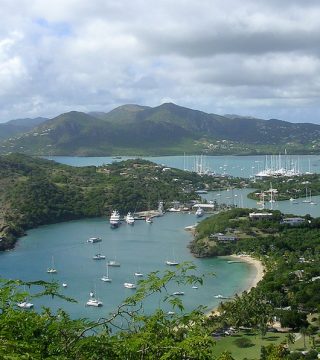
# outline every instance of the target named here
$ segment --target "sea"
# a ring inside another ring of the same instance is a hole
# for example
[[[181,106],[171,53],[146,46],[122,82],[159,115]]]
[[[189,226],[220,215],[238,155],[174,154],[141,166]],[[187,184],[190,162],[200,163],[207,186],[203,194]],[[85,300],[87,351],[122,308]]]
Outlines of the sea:
[[[144,301],[143,308],[147,314],[160,307],[165,311],[177,311],[164,301],[166,295],[179,291],[185,293],[181,298],[187,312],[202,304],[209,310],[217,306],[222,299],[218,297],[230,298],[245,289],[255,275],[255,268],[246,263],[229,263],[227,258],[200,259],[193,257],[188,248],[193,235],[184,228],[195,224],[198,220],[193,213],[167,213],[163,216],[155,218],[152,225],[140,220],[131,226],[124,223],[116,229],[111,229],[107,218],[93,218],[42,226],[28,231],[26,236],[20,238],[14,250],[0,253],[0,277],[8,279],[20,279],[26,281],[44,280],[57,282],[61,293],[76,300],[76,302],[68,302],[60,298],[44,297],[32,299],[36,310],[40,311],[42,307],[48,307],[55,311],[60,308],[66,310],[72,318],[85,318],[96,320],[115,311],[125,298],[133,294],[135,290],[124,288],[124,282],[136,283],[139,279],[133,275],[136,271],[143,273],[145,279],[150,272],[155,272],[160,276],[167,270],[174,270],[166,264],[166,260],[174,260],[180,262],[190,262],[197,267],[191,274],[204,276],[204,283],[195,289],[190,285],[169,284],[165,292],[154,295]],[[233,176],[248,176],[253,166],[263,162],[263,157],[254,156],[246,157],[207,157],[204,162],[214,171],[222,170]],[[247,194],[253,189],[234,189],[212,192],[202,195],[208,200],[245,207],[256,207],[256,202],[247,198]],[[277,209],[288,214],[319,216],[320,195],[312,198],[317,205],[304,204],[300,198],[295,204],[289,201],[267,204],[267,208]],[[98,158],[70,157],[50,157],[50,159],[73,166],[100,165],[129,158],[116,159],[109,157]],[[147,159],[166,166],[184,169],[194,160],[181,156],[153,157]],[[320,156],[297,156],[301,170],[319,172]],[[120,267],[109,267],[109,275],[112,279],[111,283],[101,282],[101,278],[106,272],[106,261],[115,259],[121,263]],[[95,308],[85,306],[92,291],[103,303],[103,307]],[[102,237],[102,242],[92,244],[86,242],[91,237]],[[53,261],[57,274],[48,274],[46,270],[51,266]],[[105,255],[106,260],[94,260],[93,256],[98,253]],[[68,287],[62,287],[63,282]]]

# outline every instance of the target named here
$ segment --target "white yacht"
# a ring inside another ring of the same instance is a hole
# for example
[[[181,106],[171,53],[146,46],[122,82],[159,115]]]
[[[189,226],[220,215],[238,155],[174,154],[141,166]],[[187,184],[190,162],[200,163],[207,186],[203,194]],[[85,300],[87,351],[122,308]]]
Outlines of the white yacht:
[[[113,211],[110,217],[110,224],[112,228],[117,228],[119,226],[120,222],[120,215],[117,210]]]
[[[138,271],[133,274],[137,277],[143,277],[144,276],[143,273],[142,273]]]
[[[202,217],[204,214],[204,210],[199,206],[196,211],[195,214],[197,217]]]
[[[134,225],[135,220],[132,214],[130,213],[132,212],[128,212],[128,213],[125,218],[126,223],[130,225]]]
[[[177,291],[172,294],[172,295],[179,296],[183,296],[185,293],[182,291]]]

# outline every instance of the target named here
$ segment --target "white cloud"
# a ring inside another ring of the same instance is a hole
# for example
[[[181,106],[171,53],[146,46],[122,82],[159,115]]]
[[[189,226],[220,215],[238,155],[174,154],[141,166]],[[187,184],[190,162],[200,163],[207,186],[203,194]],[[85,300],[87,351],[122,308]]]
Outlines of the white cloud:
[[[0,25],[0,121],[29,116],[54,116],[65,111],[74,110],[89,111],[96,110],[107,111],[113,107],[127,102],[153,106],[160,104],[164,99],[205,111],[246,114],[262,117],[281,117],[288,121],[318,120],[313,114],[319,115],[320,74],[319,70],[320,4],[316,1],[282,0],[244,0],[240,3],[234,0],[179,0],[175,1],[135,0],[95,0],[90,2],[85,0],[22,0],[18,3],[7,0],[1,0],[2,18]]]

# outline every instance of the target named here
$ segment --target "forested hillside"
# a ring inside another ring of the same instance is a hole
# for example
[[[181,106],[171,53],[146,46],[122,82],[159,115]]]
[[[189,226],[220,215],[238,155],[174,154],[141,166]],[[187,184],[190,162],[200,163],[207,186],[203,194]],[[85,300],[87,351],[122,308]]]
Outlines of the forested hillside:
[[[121,155],[162,155],[190,153],[225,154],[236,154],[240,155],[253,154],[276,153],[283,152],[285,148],[289,153],[319,153],[320,145],[320,125],[308,123],[302,124],[295,124],[274,119],[264,120],[249,117],[223,116],[185,108],[171,103],[167,103],[154,108],[135,105],[124,105],[107,113],[101,112],[94,112],[87,114],[75,111],[63,114],[45,122],[28,132],[2,142],[0,149],[3,153],[18,151],[33,155],[69,155],[92,156]]]

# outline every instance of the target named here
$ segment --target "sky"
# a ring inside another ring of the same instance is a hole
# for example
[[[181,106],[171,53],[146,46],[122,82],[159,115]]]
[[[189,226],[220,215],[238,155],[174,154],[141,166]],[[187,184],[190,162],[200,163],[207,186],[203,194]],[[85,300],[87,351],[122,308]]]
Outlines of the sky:
[[[292,122],[320,122],[320,2],[315,0],[93,0],[0,0],[1,17],[0,28],[0,122],[21,118],[42,116],[52,118],[67,111],[108,111],[120,105],[131,103],[149,106],[158,106],[166,101],[210,113],[246,115],[265,119],[276,118]]]

